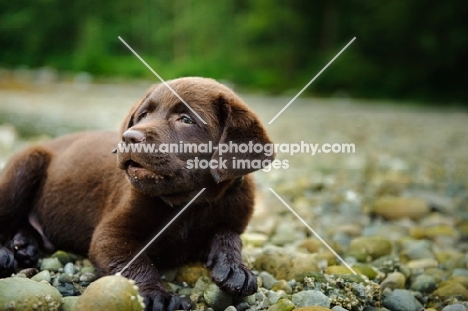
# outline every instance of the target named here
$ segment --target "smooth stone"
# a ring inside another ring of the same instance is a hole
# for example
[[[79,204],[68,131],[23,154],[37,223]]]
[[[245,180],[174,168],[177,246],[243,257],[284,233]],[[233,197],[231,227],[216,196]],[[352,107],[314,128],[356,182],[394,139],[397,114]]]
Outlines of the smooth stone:
[[[405,256],[407,259],[411,260],[431,258],[435,258],[435,256],[433,252],[432,251],[432,243],[426,240],[423,240],[419,241],[409,241],[405,243],[404,242],[403,248],[405,248],[401,251],[401,255]]]
[[[265,271],[263,271],[258,274],[258,275],[262,280],[263,287],[267,289],[272,289],[272,287],[277,281],[271,274]]]
[[[66,263],[63,269],[64,269],[64,273],[66,274],[70,274],[71,275],[75,273],[75,271],[74,264],[71,262],[67,262],[69,263]]]
[[[280,280],[273,284],[273,285],[271,289],[274,291],[278,291],[281,290],[288,294],[292,294],[292,288],[290,284],[286,281],[284,280]]]
[[[380,286],[381,286],[382,290],[386,288],[395,289],[403,289],[405,288],[406,278],[402,273],[398,272],[392,272],[387,275],[385,279],[381,282]]]
[[[82,267],[80,271],[80,272],[84,274],[85,273],[95,273],[95,269],[96,270],[93,266],[84,266],[86,267]]]
[[[250,245],[254,247],[261,247],[267,242],[269,238],[268,235],[261,233],[245,233],[241,235],[241,239],[242,241],[244,246]]]
[[[210,273],[206,267],[200,263],[193,263],[195,264],[191,264],[185,265],[179,268],[175,277],[175,281],[178,282],[186,282],[189,286],[194,286],[198,279],[203,276],[208,277],[210,276]]]
[[[468,277],[462,276],[452,276],[449,281],[452,281],[456,283],[462,284],[464,287],[468,289]]]
[[[334,306],[332,309],[332,311],[348,311],[348,310],[340,306]]]
[[[53,258],[57,258],[60,261],[62,265],[66,265],[68,263],[72,262],[72,260],[67,252],[60,250],[58,250],[49,257]]]
[[[379,237],[360,237],[352,240],[347,253],[350,254],[357,254],[357,259],[365,257],[366,261],[368,256],[371,259],[375,259],[387,255],[391,254],[392,250],[392,242],[387,239]]]
[[[190,299],[193,301],[198,301],[200,297],[203,297],[203,294],[208,285],[212,283],[212,281],[210,278],[206,277],[200,277],[195,284],[192,290],[192,292],[190,296]]]
[[[416,276],[414,280],[412,282],[410,289],[416,291],[418,291],[424,293],[430,293],[434,291],[437,288],[438,284],[436,278],[430,275],[422,274],[417,276]]]
[[[437,268],[438,266],[438,261],[435,259],[428,258],[426,259],[422,259],[412,260],[407,263],[407,267],[413,270],[423,270],[429,268]]]
[[[461,284],[451,281],[446,281],[439,284],[439,288],[432,293],[433,298],[434,297],[439,297],[443,300],[449,299],[450,298],[454,296],[459,296],[463,298],[463,300],[468,300],[468,290]]]
[[[237,311],[237,310],[234,306],[230,305],[232,306],[228,306],[224,311]]]
[[[384,197],[377,198],[374,204],[373,209],[373,213],[382,217],[388,220],[396,220],[406,218],[417,220],[428,214],[429,214],[430,210],[429,206],[423,199],[414,197],[395,197],[390,196]]]
[[[402,289],[396,289],[390,293],[384,298],[383,302],[383,306],[393,311],[420,311],[423,306],[412,294],[410,291]]]
[[[277,301],[275,305],[276,305],[278,311],[290,311],[294,309],[295,309],[295,305],[291,300],[284,298],[282,298],[278,300]]]
[[[23,274],[28,278],[30,278],[38,273],[38,270],[35,268],[26,268],[19,271],[19,273]]]
[[[262,253],[258,255],[254,263],[254,268],[259,271],[266,271],[273,275],[276,279],[293,280],[291,279],[301,280],[309,271],[320,271],[316,254],[305,254],[284,249],[278,247],[270,246],[265,248],[264,248]]]
[[[216,284],[212,283],[205,289],[203,296],[206,303],[211,307],[216,310],[223,310],[225,309],[233,303],[233,298],[231,295],[224,291],[219,288]]]
[[[77,295],[78,292],[76,290],[73,284],[71,283],[63,283],[61,284],[60,284],[56,287],[59,291],[63,297],[73,296]]]
[[[112,275],[103,277],[92,283],[88,286],[77,302],[75,308],[76,311],[85,310],[101,310],[114,311],[127,310],[142,311],[144,308],[143,298],[138,294],[138,288],[135,284],[135,282],[119,275]]]
[[[59,278],[59,282],[64,283],[68,283],[72,282],[73,276],[73,275],[65,273],[62,273]]]
[[[71,296],[67,297],[63,297],[62,300],[63,301],[60,311],[74,311],[75,309],[75,307],[79,299],[79,296]]]
[[[451,304],[453,305],[449,305],[443,308],[442,311],[465,311],[467,310],[465,306],[462,304]]]
[[[246,302],[244,301],[242,301],[238,303],[235,306],[236,310],[239,311],[247,311],[245,310],[249,309],[250,305]]]
[[[331,299],[321,292],[317,290],[308,290],[300,292],[299,292],[293,295],[292,296],[292,301],[297,307],[316,306],[320,306],[324,307],[329,308],[331,303]]]
[[[457,276],[468,277],[468,269],[462,268],[454,268],[452,272],[452,276]]]
[[[41,270],[47,270],[55,272],[58,272],[60,268],[61,270],[63,267],[62,263],[57,258],[53,257],[55,258],[44,258],[41,264],[40,269]]]
[[[43,270],[32,277],[31,279],[38,282],[45,281],[49,283],[51,282],[51,276],[49,271],[47,270]]]
[[[288,295],[285,291],[281,290],[277,290],[279,291],[269,291],[267,296],[271,304],[275,304],[279,299],[283,298],[287,298],[288,296]]]
[[[45,306],[48,310],[55,311],[59,310],[60,306],[62,303],[62,298],[58,290],[47,283],[43,282],[37,282],[33,280],[25,278],[11,278],[0,279],[0,310],[23,311],[30,311],[37,310],[39,305]]]
[[[95,273],[86,272],[79,276],[79,281],[84,282],[91,282],[95,280],[96,280],[97,276]]]

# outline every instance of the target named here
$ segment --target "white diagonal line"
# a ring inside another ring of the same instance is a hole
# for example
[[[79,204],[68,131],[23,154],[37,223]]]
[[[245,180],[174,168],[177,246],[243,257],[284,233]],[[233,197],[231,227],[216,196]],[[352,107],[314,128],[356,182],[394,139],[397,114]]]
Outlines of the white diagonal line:
[[[161,229],[146,245],[142,248],[140,252],[138,252],[130,262],[118,273],[116,274],[120,275],[144,252],[168,227],[189,207],[206,188],[202,188],[195,196],[191,201],[186,204],[186,206],[181,209],[166,225],[166,226]]]
[[[268,124],[270,124],[274,122],[276,118],[278,118],[280,114],[284,112],[297,98],[298,97],[309,87],[311,83],[315,81],[315,80],[332,62],[336,60],[336,58],[357,38],[355,37],[335,56],[312,80],[310,80],[308,84],[292,99],[289,102],[286,106],[282,108],[280,112],[278,112],[276,116],[269,121]]]
[[[333,253],[353,274],[357,275],[357,274],[351,266],[334,251],[332,247],[321,238],[319,234],[308,225],[299,214],[290,207],[272,188],[268,188],[286,207],[304,224],[309,230],[312,233]]]
[[[162,79],[162,77],[151,68],[130,46],[119,36],[119,40],[140,60],[160,81],[183,103],[191,110],[191,112],[195,114],[200,120],[203,124],[207,124],[200,116],[197,112],[195,112],[189,104],[180,96],[179,95],[166,81]]]

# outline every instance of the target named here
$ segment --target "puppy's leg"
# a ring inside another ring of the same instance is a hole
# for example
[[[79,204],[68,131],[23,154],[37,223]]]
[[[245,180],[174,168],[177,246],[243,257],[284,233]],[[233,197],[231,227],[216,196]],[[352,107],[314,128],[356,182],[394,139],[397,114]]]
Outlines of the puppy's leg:
[[[126,215],[119,215],[115,221],[109,221],[101,223],[94,232],[89,253],[89,257],[98,268],[102,274],[113,274],[120,273],[124,267],[128,264],[141,249],[145,245],[142,245],[142,238],[135,235],[139,228],[137,224],[130,224],[131,220],[127,218],[127,222],[123,228],[121,219]],[[144,297],[145,307],[145,311],[157,311],[190,310],[191,306],[179,297],[171,293],[164,288],[159,272],[155,267],[147,255],[143,252],[122,274],[122,275],[135,281],[140,293]]]
[[[42,181],[46,174],[47,167],[50,162],[51,156],[48,151],[39,147],[32,147],[18,154],[12,158],[0,176],[0,234],[5,240],[17,233],[20,226],[28,220],[27,215],[32,206],[37,191],[40,186]],[[0,276],[8,275],[15,271],[17,263],[12,258],[12,252],[8,250],[4,247],[0,247]],[[21,248],[27,252],[20,252],[21,256],[21,261],[24,263],[35,261],[34,257],[38,254],[37,244],[28,239],[21,238],[16,240],[21,242]],[[27,258],[29,253],[32,258]]]
[[[256,278],[250,270],[245,265],[242,261],[241,251],[242,243],[238,234],[230,231],[224,231],[215,235],[211,243],[211,247],[207,262],[207,266],[211,271],[212,278],[217,284],[221,288],[235,295],[246,296],[253,294],[257,291],[257,282]]]

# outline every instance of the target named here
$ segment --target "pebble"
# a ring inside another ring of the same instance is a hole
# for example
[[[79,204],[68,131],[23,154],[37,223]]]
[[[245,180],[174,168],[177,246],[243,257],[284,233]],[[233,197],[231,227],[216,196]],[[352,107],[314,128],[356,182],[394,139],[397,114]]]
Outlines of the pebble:
[[[232,306],[228,306],[224,311],[237,311],[237,310],[234,306],[230,305]]]
[[[71,296],[67,297],[63,297],[62,300],[63,301],[60,311],[74,311],[79,298],[79,296]],[[77,310],[75,311],[80,311],[78,310]]]
[[[292,302],[298,307],[313,306],[317,306],[330,307],[331,301],[329,297],[328,297],[320,291],[316,290],[305,290],[307,291],[302,291],[293,295],[292,296]]]
[[[284,298],[278,300],[275,305],[276,305],[278,311],[290,311],[294,309],[295,309],[295,305],[291,300]]]
[[[75,273],[75,271],[74,264],[71,262],[67,262],[69,263],[66,263],[63,269],[64,269],[64,273],[66,274],[70,274],[71,275]]]
[[[51,276],[49,271],[47,270],[43,270],[32,277],[31,279],[38,282],[45,281],[49,283],[51,282]]]
[[[383,256],[388,255],[392,252],[392,242],[387,239],[379,237],[359,237],[352,240],[348,250],[347,254],[355,256],[358,260],[367,261],[368,259],[372,260]]]
[[[203,296],[206,303],[211,307],[216,310],[223,310],[225,309],[233,303],[233,298],[231,295],[224,291],[219,288],[216,284],[212,283],[208,285],[204,292]]]
[[[273,275],[277,279],[281,279],[290,280],[294,279],[299,280],[303,278],[309,271],[319,271],[319,268],[316,254],[305,254],[284,249],[278,247],[270,246],[263,249],[263,252],[256,257],[254,264],[254,269],[261,271],[266,271]]]
[[[138,292],[138,288],[135,284],[135,282],[127,279],[122,276],[113,275],[111,276],[105,276],[94,282],[89,286],[87,288],[78,300],[75,306],[75,311],[84,310],[96,310],[119,311],[124,310],[143,311],[144,307],[143,299]]]
[[[410,291],[402,289],[396,289],[386,296],[383,301],[383,306],[393,311],[420,311],[423,306],[412,294]]]
[[[62,263],[56,258],[48,257],[50,258],[44,258],[42,261],[40,268],[40,270],[47,270],[55,272],[58,272],[60,268],[61,270],[63,267]]]
[[[421,274],[421,275],[416,276],[414,280],[412,282],[410,289],[416,291],[418,291],[424,293],[430,293],[434,291],[437,287],[438,283],[435,277],[430,275],[425,274]]]
[[[381,286],[382,290],[387,288],[394,289],[403,289],[405,288],[406,278],[401,272],[392,272],[387,275],[385,279],[381,282],[380,286]]]
[[[443,308],[442,311],[465,311],[467,310],[465,306],[461,304],[451,304],[453,305],[449,305]]]
[[[262,279],[262,285],[263,287],[268,289],[272,289],[273,286],[277,281],[271,274],[265,271],[261,271],[258,276]]]
[[[66,265],[68,263],[72,262],[72,260],[70,256],[67,252],[60,250],[58,250],[49,257],[53,258],[57,258],[60,261],[62,265]]]
[[[454,296],[458,296],[462,297],[463,300],[468,300],[468,290],[461,284],[457,283],[453,281],[446,281],[439,284],[439,288],[432,293],[433,298],[434,297],[438,297],[444,300],[448,299]]]
[[[340,306],[334,306],[332,309],[332,311],[348,311],[348,310]]]
[[[412,260],[407,263],[407,267],[413,270],[418,270],[416,271],[423,270],[429,268],[434,268],[438,267],[438,261],[435,259],[428,258],[426,259],[422,259]]]
[[[189,286],[194,286],[198,279],[203,276],[209,277],[210,273],[207,268],[203,265],[199,263],[196,263],[192,264],[184,265],[177,270],[174,281],[179,282],[186,282]]]
[[[417,220],[428,214],[429,214],[430,210],[429,206],[423,199],[414,197],[409,198],[405,197],[392,197],[380,197],[375,201],[373,209],[373,213],[382,217],[388,220],[394,220],[406,218]]]
[[[26,310],[34,310],[39,305],[43,305],[49,310],[54,311],[58,311],[62,302],[62,298],[58,290],[49,284],[42,282],[37,282],[33,280],[25,278],[9,277],[11,278],[0,279],[0,309],[3,310],[19,311]]]
[[[76,290],[73,284],[71,283],[62,283],[57,286],[56,287],[63,297],[73,296],[77,295],[78,292]]]

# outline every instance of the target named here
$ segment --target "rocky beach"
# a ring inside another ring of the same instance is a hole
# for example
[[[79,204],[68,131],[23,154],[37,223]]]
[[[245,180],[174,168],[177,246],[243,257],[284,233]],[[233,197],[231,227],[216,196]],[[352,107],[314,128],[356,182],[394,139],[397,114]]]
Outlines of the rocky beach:
[[[256,212],[246,232],[242,235],[244,260],[257,275],[259,289],[253,296],[233,297],[219,289],[211,280],[204,264],[195,264],[163,272],[167,288],[191,301],[194,311],[251,311],[257,310],[280,311],[315,311],[322,310],[345,311],[416,311],[423,310],[461,311],[468,309],[468,113],[460,109],[387,102],[376,102],[343,98],[329,99],[299,98],[272,123],[266,126],[274,142],[281,144],[355,144],[355,153],[294,153],[287,149],[279,150],[277,158],[288,163],[288,167],[256,172],[257,193]],[[0,170],[13,153],[37,142],[74,131],[93,129],[116,129],[129,109],[149,88],[151,82],[127,83],[92,83],[85,77],[64,81],[19,72],[18,76],[4,77],[0,85]],[[65,249],[42,256],[36,268],[25,269],[9,278],[0,279],[0,310],[142,310],[141,299],[133,283],[121,277],[97,278],[95,268],[87,258],[71,253]],[[277,97],[245,94],[241,96],[266,124],[296,95],[291,92],[291,96]],[[108,298],[116,306],[99,305]],[[292,208],[310,228],[291,212]],[[351,270],[341,262],[340,258],[346,261]]]

